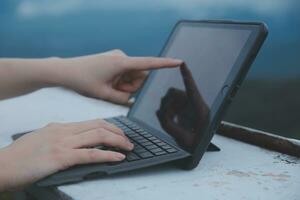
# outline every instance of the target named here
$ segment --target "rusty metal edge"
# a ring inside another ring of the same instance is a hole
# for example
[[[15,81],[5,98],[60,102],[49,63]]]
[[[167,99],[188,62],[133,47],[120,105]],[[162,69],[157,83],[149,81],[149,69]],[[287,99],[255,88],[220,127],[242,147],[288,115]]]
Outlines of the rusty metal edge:
[[[298,140],[283,137],[279,136],[266,132],[246,127],[227,122],[223,121],[222,121],[217,131],[217,134],[234,139],[250,144],[257,146],[274,151],[275,151],[293,156],[300,158],[300,141]]]

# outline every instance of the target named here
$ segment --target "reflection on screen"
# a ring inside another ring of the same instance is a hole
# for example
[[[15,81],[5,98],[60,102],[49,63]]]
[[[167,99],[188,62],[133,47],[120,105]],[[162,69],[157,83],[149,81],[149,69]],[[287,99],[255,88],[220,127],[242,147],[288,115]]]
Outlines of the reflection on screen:
[[[179,58],[185,61],[188,67],[182,67],[178,68],[157,70],[153,76],[149,85],[142,90],[136,107],[131,115],[153,128],[165,134],[169,137],[174,140],[185,149],[192,152],[201,139],[202,132],[206,127],[209,122],[210,117],[210,109],[221,90],[226,79],[241,51],[250,35],[251,31],[247,30],[224,28],[189,26],[181,26],[172,37],[162,56]]]

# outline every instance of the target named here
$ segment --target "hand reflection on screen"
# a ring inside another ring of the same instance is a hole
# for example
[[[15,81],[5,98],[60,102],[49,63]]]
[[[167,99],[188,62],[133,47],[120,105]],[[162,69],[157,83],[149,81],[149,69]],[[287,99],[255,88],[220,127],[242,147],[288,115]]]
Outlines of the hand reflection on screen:
[[[180,67],[180,71],[183,78],[184,83],[186,91],[183,91],[175,88],[171,88],[167,91],[166,95],[162,98],[159,110],[156,113],[160,123],[163,129],[174,138],[179,145],[188,151],[193,152],[199,142],[204,131],[208,123],[210,114],[209,109],[198,90],[195,82],[193,78],[191,73],[184,62]]]

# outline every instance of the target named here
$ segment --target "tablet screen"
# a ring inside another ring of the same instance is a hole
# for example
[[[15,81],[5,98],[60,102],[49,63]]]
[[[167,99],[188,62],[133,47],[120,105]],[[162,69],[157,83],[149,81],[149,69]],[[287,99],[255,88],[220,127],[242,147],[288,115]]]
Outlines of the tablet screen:
[[[240,54],[251,34],[251,29],[237,27],[212,25],[214,26],[188,24],[177,27],[173,33],[162,53],[163,57],[179,58],[185,61],[187,67],[179,68],[165,69],[155,70],[151,75],[145,84],[129,116],[142,122],[173,140],[182,147],[188,151],[192,152],[202,138],[202,133],[210,122],[214,116],[211,111],[213,104],[220,93],[228,76],[236,62]]]

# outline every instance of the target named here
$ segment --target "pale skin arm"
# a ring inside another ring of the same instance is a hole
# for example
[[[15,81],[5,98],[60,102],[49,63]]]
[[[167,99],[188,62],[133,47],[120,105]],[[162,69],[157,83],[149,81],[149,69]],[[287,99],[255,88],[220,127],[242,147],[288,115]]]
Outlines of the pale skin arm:
[[[0,99],[4,99],[21,95],[25,94],[44,87],[50,86],[54,86],[56,82],[58,84],[59,75],[63,73],[64,68],[58,67],[61,59],[57,58],[31,59],[4,59],[0,59]]]
[[[129,96],[139,88],[145,79],[147,70],[165,67],[175,67],[180,65],[183,61],[169,58],[141,57],[130,57],[118,49],[100,54],[70,58],[19,59],[0,59],[0,99],[14,97],[34,91],[43,87],[62,86],[76,91],[85,95],[117,103],[124,104],[128,103]],[[120,148],[126,150],[130,150],[134,147],[127,139],[122,130],[102,120],[99,119],[90,121],[61,124],[51,124],[34,132],[22,137],[7,147],[0,150],[0,192],[6,190],[23,187],[60,170],[79,164],[95,163],[120,161],[124,159],[125,155],[115,152],[86,148],[101,144]]]
[[[129,97],[132,92],[136,91],[142,83],[146,76],[145,70],[166,67],[175,67],[181,64],[181,60],[167,58],[145,57],[130,57],[120,50],[114,50],[103,53],[79,57],[67,58],[55,58],[33,59],[0,59],[0,99],[8,98],[25,94],[44,87],[59,86],[63,86],[76,91],[85,95],[110,101],[117,103],[127,103]]]

